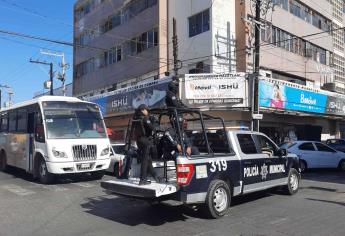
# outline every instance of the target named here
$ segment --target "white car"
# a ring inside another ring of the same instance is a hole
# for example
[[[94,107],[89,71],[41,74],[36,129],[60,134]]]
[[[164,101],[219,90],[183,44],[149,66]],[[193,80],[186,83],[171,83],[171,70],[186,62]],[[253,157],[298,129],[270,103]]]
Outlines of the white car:
[[[323,143],[315,141],[297,141],[289,143],[285,143],[280,146],[282,148],[286,148],[290,152],[296,154],[300,159],[300,167],[302,172],[307,169],[318,168],[339,168],[345,171],[345,153],[336,150]]]
[[[125,143],[112,143],[111,146],[110,156],[111,160],[109,167],[106,171],[111,173],[117,177],[119,177],[121,174],[122,166],[124,162],[125,154]]]

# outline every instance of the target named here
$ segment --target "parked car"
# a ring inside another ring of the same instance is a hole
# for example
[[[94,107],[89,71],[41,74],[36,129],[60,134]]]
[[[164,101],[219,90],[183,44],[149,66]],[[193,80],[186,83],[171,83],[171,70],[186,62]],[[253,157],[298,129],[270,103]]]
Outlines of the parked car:
[[[303,173],[306,169],[319,168],[339,168],[345,171],[345,153],[336,150],[323,143],[314,141],[297,141],[289,143],[284,143],[279,147],[288,149],[288,151],[297,155],[300,157],[300,166]]]
[[[110,156],[111,160],[109,167],[106,171],[111,173],[117,177],[121,176],[122,168],[125,156],[125,143],[112,143],[111,146]]]
[[[344,152],[345,152],[345,140],[343,139],[328,139],[326,142],[327,145],[339,151]]]

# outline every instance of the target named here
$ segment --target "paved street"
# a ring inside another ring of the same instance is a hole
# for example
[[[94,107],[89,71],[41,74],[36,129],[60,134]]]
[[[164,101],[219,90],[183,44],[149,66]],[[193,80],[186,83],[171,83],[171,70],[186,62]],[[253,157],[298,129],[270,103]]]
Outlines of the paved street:
[[[26,174],[12,170],[7,173],[0,173],[0,236],[30,235],[34,236],[45,235],[184,235],[344,235],[345,203],[345,173],[331,170],[310,172],[304,175],[300,192],[294,196],[287,196],[274,193],[263,192],[235,199],[229,216],[216,220],[205,219],[190,209],[180,206],[170,207],[164,206],[153,208],[143,201],[127,199],[106,194],[99,186],[99,181],[85,179],[69,180],[60,180],[58,184],[46,186],[33,182]],[[105,180],[112,177],[104,176]]]

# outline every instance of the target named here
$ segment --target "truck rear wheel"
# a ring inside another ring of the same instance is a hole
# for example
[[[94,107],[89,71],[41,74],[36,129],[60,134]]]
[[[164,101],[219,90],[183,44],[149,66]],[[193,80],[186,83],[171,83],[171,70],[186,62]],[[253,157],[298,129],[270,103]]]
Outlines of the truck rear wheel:
[[[298,192],[299,186],[300,175],[296,169],[292,168],[291,168],[289,172],[288,178],[288,182],[286,186],[284,186],[284,193],[288,194],[289,195],[293,195]]]
[[[210,184],[207,194],[206,199],[205,205],[206,209],[206,213],[209,217],[214,218],[219,218],[227,214],[228,213],[231,201],[231,191],[227,183],[221,180],[213,180]]]
[[[0,154],[0,171],[6,171],[7,167],[7,160],[6,155],[4,151],[3,150]]]

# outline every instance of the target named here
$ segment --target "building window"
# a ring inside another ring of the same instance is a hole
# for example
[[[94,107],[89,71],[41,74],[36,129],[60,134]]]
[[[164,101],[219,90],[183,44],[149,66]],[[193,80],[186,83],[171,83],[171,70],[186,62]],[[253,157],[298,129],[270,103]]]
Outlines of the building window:
[[[274,45],[282,48],[293,53],[298,54],[304,57],[309,57],[314,60],[322,64],[327,64],[327,51],[324,49],[306,41],[303,39],[289,33],[269,24],[261,27],[261,39],[266,42],[270,42]]]
[[[209,9],[206,10],[193,16],[189,17],[189,37],[193,37],[194,36],[210,30],[210,20]]]
[[[286,10],[288,9],[288,0],[274,0],[272,1],[274,5],[278,6]]]
[[[324,31],[330,31],[331,29],[331,20],[328,20],[328,19],[301,2],[297,0],[285,0],[273,0],[273,4],[282,8],[289,11],[292,14],[307,22]]]
[[[205,62],[201,61],[202,62],[198,62],[189,66],[190,67],[189,72],[189,74],[193,74],[206,73],[210,73],[210,65],[206,64]]]
[[[76,77],[78,78],[82,76],[97,70],[107,65],[113,64],[123,60],[126,56],[130,55],[133,56],[148,49],[158,45],[159,44],[158,39],[158,30],[159,29],[155,28],[136,37],[120,45],[118,45],[110,49],[106,52],[98,55],[88,60],[76,65]]]
[[[79,44],[84,45],[91,41],[93,39],[107,32],[129,20],[137,15],[143,11],[157,4],[157,0],[135,0],[137,1],[132,1],[123,8],[118,10],[115,14],[110,16],[106,21],[99,25],[98,25],[92,29],[88,29],[82,32],[79,37],[75,39]],[[77,20],[78,20],[85,15],[83,6],[82,8],[83,13],[80,13],[80,10],[76,10],[75,13]],[[103,2],[105,0],[92,0],[96,2],[102,1],[99,3],[95,4],[95,6]],[[88,36],[86,31],[92,32],[92,35]],[[79,15],[83,15],[80,18]],[[85,41],[85,37],[87,38]]]

